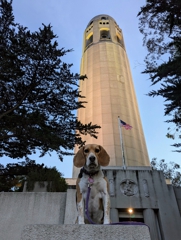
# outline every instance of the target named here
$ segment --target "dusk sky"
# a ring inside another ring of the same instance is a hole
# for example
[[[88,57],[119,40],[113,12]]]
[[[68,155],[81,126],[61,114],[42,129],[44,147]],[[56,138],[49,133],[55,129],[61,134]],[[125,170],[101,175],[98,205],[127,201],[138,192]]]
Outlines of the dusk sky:
[[[122,29],[128,57],[130,65],[134,84],[145,137],[150,160],[155,157],[159,160],[164,159],[168,162],[172,161],[180,164],[180,154],[172,151],[176,149],[170,146],[178,141],[166,138],[167,128],[172,126],[164,122],[168,119],[164,115],[163,99],[160,97],[151,98],[145,95],[152,89],[148,75],[142,74],[141,73],[145,68],[144,59],[147,53],[146,49],[142,44],[142,39],[143,37],[138,28],[138,20],[137,15],[141,7],[145,4],[146,0],[93,0],[89,1],[81,0],[13,0],[13,8],[15,17],[15,21],[25,26],[32,31],[36,31],[43,23],[52,25],[54,33],[58,36],[57,40],[60,48],[73,49],[74,51],[68,54],[63,60],[68,63],[73,63],[72,72],[77,73],[79,72],[82,53],[82,47],[83,33],[89,21],[98,14],[107,14],[114,18],[118,25]],[[36,160],[37,163],[44,163],[48,166],[54,166],[68,178],[72,176],[72,162],[73,156],[66,157],[62,163],[54,153],[51,157],[47,154],[44,158],[39,158],[37,154],[32,156],[29,158]],[[1,159],[1,163],[4,164],[16,161],[12,159],[4,158]],[[20,158],[18,161],[22,161]]]

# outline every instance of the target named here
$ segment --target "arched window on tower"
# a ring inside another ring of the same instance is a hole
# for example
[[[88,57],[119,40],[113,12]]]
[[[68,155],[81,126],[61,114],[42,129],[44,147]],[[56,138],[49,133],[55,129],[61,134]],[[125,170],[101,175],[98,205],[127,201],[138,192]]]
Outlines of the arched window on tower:
[[[118,35],[117,38],[117,42],[121,44],[122,44],[122,41],[120,37]]]
[[[89,34],[86,39],[86,48],[91,44],[93,43],[93,33],[91,34]]]
[[[107,30],[103,29],[105,30],[100,30],[100,39],[103,40],[110,40],[111,39],[110,35],[110,31],[108,30]]]
[[[120,34],[118,34],[116,35],[117,41],[122,47],[124,47],[123,40]]]
[[[92,20],[89,24],[89,27],[93,22]]]

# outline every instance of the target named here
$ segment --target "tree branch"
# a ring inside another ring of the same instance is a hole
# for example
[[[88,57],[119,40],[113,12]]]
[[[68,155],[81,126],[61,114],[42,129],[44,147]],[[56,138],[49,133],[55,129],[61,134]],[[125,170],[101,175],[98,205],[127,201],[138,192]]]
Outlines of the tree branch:
[[[13,111],[19,107],[22,103],[29,93],[33,88],[35,86],[31,86],[27,91],[19,102],[18,104],[17,104],[12,108],[5,112],[0,115],[0,119]]]

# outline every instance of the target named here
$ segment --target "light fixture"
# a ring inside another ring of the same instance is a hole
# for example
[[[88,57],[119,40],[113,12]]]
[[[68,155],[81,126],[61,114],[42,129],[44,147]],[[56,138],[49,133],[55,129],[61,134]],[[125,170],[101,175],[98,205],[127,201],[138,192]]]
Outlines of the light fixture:
[[[133,213],[133,209],[131,208],[128,209],[129,214],[132,214]]]

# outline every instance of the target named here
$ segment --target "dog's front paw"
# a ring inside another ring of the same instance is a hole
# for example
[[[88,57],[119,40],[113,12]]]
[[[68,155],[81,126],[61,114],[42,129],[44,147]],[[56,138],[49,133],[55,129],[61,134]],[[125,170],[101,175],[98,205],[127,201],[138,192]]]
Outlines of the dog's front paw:
[[[81,221],[82,222],[78,222],[78,224],[85,224],[85,223]]]
[[[83,218],[79,218],[78,220],[78,224],[85,224],[84,219]]]
[[[104,219],[103,225],[104,224],[110,224],[111,222],[109,218],[108,218]]]

